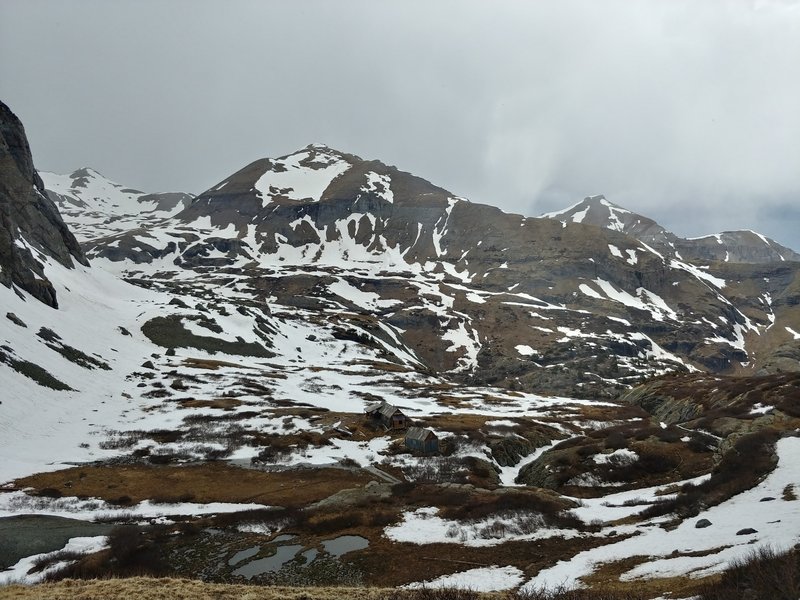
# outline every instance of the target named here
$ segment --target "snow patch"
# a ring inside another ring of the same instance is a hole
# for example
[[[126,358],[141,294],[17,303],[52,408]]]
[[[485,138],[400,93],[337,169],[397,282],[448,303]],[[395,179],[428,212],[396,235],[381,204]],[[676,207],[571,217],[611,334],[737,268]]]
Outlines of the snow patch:
[[[412,589],[417,588],[454,588],[465,589],[476,592],[491,592],[509,590],[519,585],[523,579],[523,573],[519,568],[512,566],[501,566],[494,565],[487,567],[479,567],[443,576],[429,581],[410,584],[403,587]]]

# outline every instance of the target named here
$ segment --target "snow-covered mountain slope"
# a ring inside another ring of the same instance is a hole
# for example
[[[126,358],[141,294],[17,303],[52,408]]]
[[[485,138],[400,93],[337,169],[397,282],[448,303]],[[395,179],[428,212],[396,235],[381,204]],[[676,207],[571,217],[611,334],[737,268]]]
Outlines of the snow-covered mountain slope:
[[[726,232],[688,239],[678,237],[651,219],[623,208],[609,201],[602,195],[588,197],[564,210],[543,214],[543,218],[551,218],[562,222],[581,223],[593,225],[625,233],[651,246],[660,252],[681,260],[706,262],[713,261],[760,264],[789,261],[800,261],[799,254],[758,233],[747,230]]]
[[[72,230],[81,241],[128,230],[169,217],[181,211],[190,204],[192,196],[185,193],[165,193],[149,194],[114,183],[93,169],[82,168],[68,175],[63,175],[47,172],[40,172],[49,198],[55,202],[61,214]]]
[[[89,267],[72,237],[59,238],[69,253],[72,239],[74,255],[63,256],[50,241],[66,228],[45,196],[27,193],[35,184],[30,154],[20,125],[14,132],[15,163],[30,166],[28,170],[16,168],[12,175],[29,181],[10,187],[2,202],[12,216],[51,210],[54,218],[27,230],[12,223],[0,231],[33,256],[38,280],[46,283],[59,304],[38,297],[13,277],[0,286],[4,318],[0,318],[0,380],[4,389],[0,403],[0,433],[3,443],[0,483],[31,473],[61,469],[69,465],[138,454],[186,461],[222,455],[249,462],[264,448],[254,440],[268,432],[284,435],[334,432],[333,421],[324,425],[308,420],[308,415],[358,415],[377,395],[402,406],[409,416],[421,419],[461,405],[464,413],[498,419],[521,416],[555,422],[546,428],[558,436],[564,427],[556,423],[571,414],[578,422],[588,401],[509,392],[501,389],[461,386],[421,369],[421,360],[400,340],[401,330],[395,325],[368,318],[359,307],[384,306],[376,295],[352,286],[344,276],[328,282],[340,295],[325,311],[312,304],[304,308],[291,293],[279,300],[263,293],[273,282],[247,273],[185,269],[127,282],[103,268],[104,259]],[[388,436],[372,442],[341,441],[338,452],[321,445],[289,459],[327,463],[341,457],[371,465],[369,457],[389,445]],[[187,440],[164,441],[156,432],[173,428]],[[307,415],[287,425],[287,408]],[[113,199],[95,198],[96,206],[113,206]],[[291,276],[284,285],[294,286]]]
[[[752,371],[774,368],[774,352],[792,339],[786,327],[798,331],[798,263],[751,264],[692,261],[659,250],[624,232],[640,227],[654,231],[656,226],[599,198],[592,202],[615,216],[619,231],[568,220],[525,218],[461,199],[417,176],[315,144],[283,158],[257,160],[196,198],[188,209],[163,222],[132,231],[89,241],[83,245],[96,264],[129,277],[168,287],[220,285],[242,297],[305,309],[321,316],[332,315],[367,339],[379,338],[396,361],[478,383],[500,383],[524,389],[546,389],[568,395],[610,395],[645,376],[672,370]]]
[[[0,411],[0,436],[4,441],[4,457],[0,480],[46,469],[61,468],[62,461],[90,461],[105,455],[91,440],[120,427],[128,413],[136,413],[144,408],[144,400],[136,392],[136,383],[127,378],[155,349],[142,334],[137,320],[155,308],[158,295],[125,283],[101,270],[80,266],[70,269],[44,258],[45,274],[53,284],[59,299],[59,308],[55,309],[24,293],[0,286],[0,296],[5,314],[0,332],[0,379],[3,389]],[[163,304],[170,299],[161,297]]]

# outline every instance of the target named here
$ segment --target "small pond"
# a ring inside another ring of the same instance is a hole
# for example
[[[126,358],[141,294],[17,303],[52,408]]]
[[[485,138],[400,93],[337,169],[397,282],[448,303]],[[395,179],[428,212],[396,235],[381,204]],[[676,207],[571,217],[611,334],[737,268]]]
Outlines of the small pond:
[[[277,572],[300,554],[304,565],[309,565],[322,555],[317,548],[306,548],[300,544],[275,545],[275,551],[273,555],[247,562],[234,570],[231,574],[242,576],[248,579],[267,573]],[[369,541],[364,537],[352,535],[345,535],[332,539],[323,541],[322,557],[328,556],[337,559],[350,552],[364,549],[369,546]],[[228,560],[228,565],[235,566],[259,554],[263,546],[254,546],[237,552]],[[294,540],[297,536],[284,534],[276,537],[268,543],[267,547],[276,544],[280,544]]]
[[[275,553],[271,556],[252,561],[233,571],[233,575],[240,575],[250,579],[255,576],[270,572],[274,572],[280,570],[284,565],[290,561],[303,549],[303,545],[286,545],[284,546],[278,546]]]
[[[260,546],[253,546],[253,547],[240,551],[235,554],[229,559],[228,564],[229,566],[233,566],[239,563],[244,560],[252,557],[256,555],[260,550]]]
[[[342,556],[347,553],[367,548],[370,542],[364,537],[352,535],[344,535],[330,540],[326,540],[322,542],[323,546],[325,552],[337,558]]]
[[[60,517],[40,515],[19,515],[0,519],[0,570],[10,567],[22,558],[41,553],[56,551],[64,547],[70,538],[106,535],[115,527],[111,524],[102,524]]]

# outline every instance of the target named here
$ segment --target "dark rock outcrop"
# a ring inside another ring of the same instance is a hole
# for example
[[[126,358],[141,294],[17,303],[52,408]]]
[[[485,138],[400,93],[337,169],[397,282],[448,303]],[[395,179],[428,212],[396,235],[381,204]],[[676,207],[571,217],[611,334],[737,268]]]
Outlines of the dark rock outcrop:
[[[65,267],[74,267],[74,260],[84,265],[88,264],[78,243],[62,219],[55,205],[45,194],[42,180],[35,171],[29,146],[22,123],[4,103],[0,102],[0,284],[10,287],[14,286],[27,292],[52,307],[57,307],[56,291],[46,276],[43,265],[37,254],[53,259]]]
[[[707,426],[720,435],[726,436],[736,433],[746,433],[764,426],[769,426],[783,419],[784,415],[797,416],[796,400],[800,395],[800,373],[788,373],[750,377],[722,377],[698,373],[656,378],[621,395],[621,401],[640,407],[659,421],[669,424],[692,422],[702,418],[708,421]]]
[[[706,528],[712,525],[712,523],[710,520],[703,518],[704,519],[700,519],[695,523],[695,527],[699,529]]]

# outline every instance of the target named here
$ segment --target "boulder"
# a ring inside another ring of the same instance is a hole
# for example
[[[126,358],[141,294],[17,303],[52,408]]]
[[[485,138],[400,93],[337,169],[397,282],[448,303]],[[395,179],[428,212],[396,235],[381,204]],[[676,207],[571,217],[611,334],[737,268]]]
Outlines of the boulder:
[[[704,519],[699,519],[695,524],[696,528],[700,529],[708,527],[712,525],[712,523],[710,520],[703,518]]]

